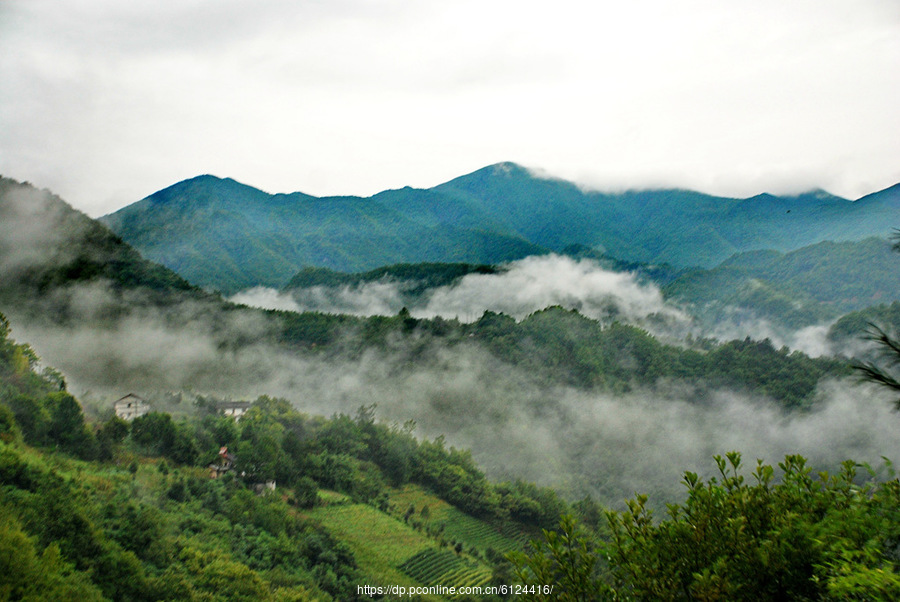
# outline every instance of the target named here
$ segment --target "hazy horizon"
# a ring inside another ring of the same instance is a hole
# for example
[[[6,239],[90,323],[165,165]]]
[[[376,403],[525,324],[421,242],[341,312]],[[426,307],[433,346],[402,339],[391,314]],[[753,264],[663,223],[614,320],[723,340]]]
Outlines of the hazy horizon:
[[[783,194],[819,188],[852,200],[900,182],[900,115],[895,108],[900,92],[900,7],[892,1],[756,3],[694,1],[673,5],[655,0],[586,4],[569,0],[552,5],[495,0],[453,3],[403,0],[300,3],[266,0],[249,5],[235,2],[9,1],[0,4],[0,131],[0,174],[50,189],[92,217],[108,213],[182,180],[209,172],[271,191],[301,191],[316,196],[367,195],[404,186],[427,188],[501,161],[511,161],[594,189],[683,188],[739,199],[765,192]]]

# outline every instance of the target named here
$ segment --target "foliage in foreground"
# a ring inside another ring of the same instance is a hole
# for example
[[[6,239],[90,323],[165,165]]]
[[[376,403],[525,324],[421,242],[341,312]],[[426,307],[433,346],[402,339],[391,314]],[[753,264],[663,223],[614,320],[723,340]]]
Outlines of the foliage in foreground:
[[[838,475],[813,474],[803,457],[789,454],[779,466],[784,475],[775,484],[775,468],[759,461],[749,484],[741,473],[741,455],[734,452],[716,458],[720,475],[705,482],[695,473],[687,472],[683,478],[689,493],[684,504],[669,505],[667,519],[655,522],[644,495],[628,502],[627,511],[607,513],[612,535],[610,542],[600,547],[569,518],[564,518],[557,532],[545,532],[546,541],[533,543],[531,554],[511,556],[524,583],[558,584],[552,596],[533,595],[530,600],[592,600],[601,598],[627,600],[900,600],[900,482],[896,479],[861,484],[855,463],[847,461]]]

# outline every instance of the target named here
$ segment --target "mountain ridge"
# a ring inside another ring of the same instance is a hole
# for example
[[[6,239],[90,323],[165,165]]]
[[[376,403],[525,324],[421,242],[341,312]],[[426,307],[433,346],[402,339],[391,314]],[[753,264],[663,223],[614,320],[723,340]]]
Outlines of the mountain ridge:
[[[383,191],[368,197],[348,196],[316,197],[300,192],[271,194],[229,178],[205,175],[179,182],[99,219],[149,258],[175,270],[194,284],[228,293],[258,285],[279,287],[306,266],[358,273],[389,264],[427,262],[498,263],[581,244],[626,261],[665,262],[681,267],[711,268],[737,252],[766,249],[786,252],[825,240],[858,240],[871,236],[888,237],[900,203],[900,184],[852,202],[818,189],[787,197],[764,194],[741,200],[681,189],[632,190],[614,193],[586,190],[569,181],[543,176],[511,162],[494,164],[427,189],[407,187]]]

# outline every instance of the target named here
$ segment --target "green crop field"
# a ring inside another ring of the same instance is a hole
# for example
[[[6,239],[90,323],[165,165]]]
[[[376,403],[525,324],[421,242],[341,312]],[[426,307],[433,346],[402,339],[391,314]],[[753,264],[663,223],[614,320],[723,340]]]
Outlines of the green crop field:
[[[322,505],[352,504],[352,499],[348,495],[330,490],[321,489],[318,491],[319,503]]]
[[[411,517],[411,521],[420,521],[427,527],[434,529],[442,528],[441,534],[445,540],[461,542],[468,549],[474,548],[483,552],[489,548],[504,553],[524,548],[531,536],[537,537],[541,534],[535,529],[533,534],[525,535],[523,525],[481,520],[468,515],[417,486],[409,485],[395,491],[391,496],[391,502],[399,513],[404,513],[411,505],[416,509]],[[423,515],[422,508],[428,508]]]
[[[367,505],[350,503],[346,497],[322,490],[319,497],[326,503],[304,514],[318,521],[338,538],[349,545],[362,569],[385,584],[459,587],[485,585],[490,581],[491,569],[468,551],[491,549],[504,552],[520,546],[517,539],[503,534],[500,528],[464,514],[418,487],[395,490],[391,500],[393,516]],[[462,543],[463,553],[459,554],[439,543]],[[411,505],[417,508],[406,523],[401,517]],[[424,519],[421,508],[428,506]],[[421,524],[423,528],[415,529],[412,524]],[[439,525],[444,525],[440,533],[436,530]]]
[[[336,537],[349,545],[358,563],[365,573],[380,581],[377,585],[393,584],[410,586],[421,584],[412,580],[396,568],[412,555],[434,546],[430,540],[399,520],[385,514],[370,506],[362,504],[340,504],[315,508],[306,515],[317,520]]]
[[[485,585],[490,581],[491,571],[484,565],[474,560],[462,557],[448,550],[429,548],[415,555],[401,565],[400,569],[409,576],[426,585],[440,585],[448,587],[480,586]]]

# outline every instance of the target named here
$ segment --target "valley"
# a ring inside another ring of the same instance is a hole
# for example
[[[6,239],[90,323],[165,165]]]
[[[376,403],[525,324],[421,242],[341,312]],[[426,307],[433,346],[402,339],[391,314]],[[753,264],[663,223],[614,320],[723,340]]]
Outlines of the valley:
[[[567,531],[559,517],[572,514],[592,546],[610,546],[633,515],[635,495],[658,517],[685,498],[684,473],[724,479],[712,456],[736,450],[769,463],[800,454],[812,468],[838,474],[847,458],[874,467],[872,477],[846,477],[872,488],[873,495],[852,503],[862,518],[891,495],[888,459],[900,457],[890,390],[860,382],[854,364],[886,365],[865,331],[870,320],[890,334],[899,327],[900,263],[891,229],[899,198],[895,187],[853,202],[818,192],[798,196],[724,200],[682,190],[595,194],[504,162],[425,191],[405,188],[365,198],[317,199],[303,194],[270,195],[231,180],[203,177],[180,183],[95,222],[49,192],[5,178],[0,181],[0,311],[4,316],[2,505],[17,508],[3,527],[22,547],[23,574],[52,565],[56,581],[18,582],[16,591],[46,597],[54,586],[82,593],[84,599],[161,599],[165,592],[265,599],[359,599],[355,585],[370,582],[414,585],[527,583],[529,540]],[[154,411],[129,423],[112,417],[111,402],[128,392],[146,399]],[[608,587],[622,587],[618,570],[633,561],[620,546],[591,570]],[[234,451],[243,474],[211,481],[204,471],[221,447]],[[35,520],[47,507],[89,527],[86,541]],[[217,403],[253,402],[240,421],[215,414]],[[100,578],[105,562],[129,567],[123,579]],[[277,481],[276,495],[256,496],[252,484]],[[85,501],[78,507],[59,501],[59,494]],[[124,528],[137,515],[143,533]],[[871,536],[885,546],[893,531]]]

